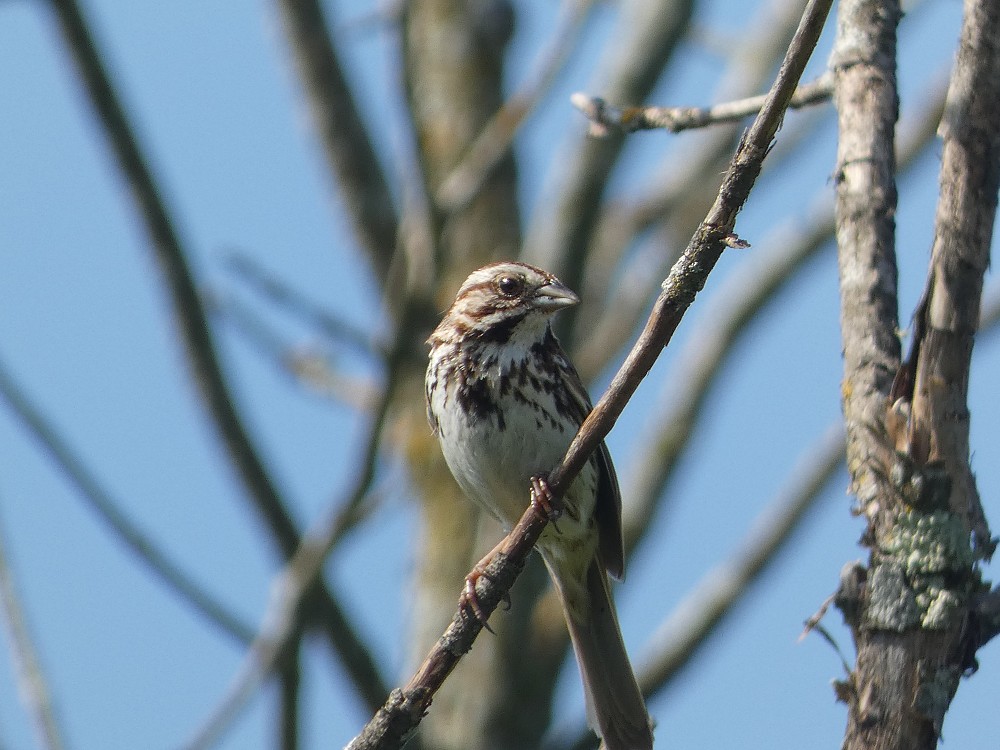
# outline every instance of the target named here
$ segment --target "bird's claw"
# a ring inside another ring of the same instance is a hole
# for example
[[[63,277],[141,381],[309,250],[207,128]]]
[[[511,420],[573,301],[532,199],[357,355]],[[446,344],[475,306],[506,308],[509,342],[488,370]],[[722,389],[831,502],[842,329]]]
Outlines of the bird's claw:
[[[531,505],[540,516],[546,518],[555,529],[557,533],[561,533],[556,522],[562,515],[561,501],[553,495],[544,476],[532,476],[531,481]]]
[[[484,629],[495,635],[494,631],[488,622],[488,617],[480,604],[478,595],[476,591],[476,584],[481,577],[493,580],[479,564],[466,578],[464,587],[460,597],[459,604],[462,609],[468,607]],[[509,610],[511,606],[510,593],[504,592],[501,601],[505,610]]]

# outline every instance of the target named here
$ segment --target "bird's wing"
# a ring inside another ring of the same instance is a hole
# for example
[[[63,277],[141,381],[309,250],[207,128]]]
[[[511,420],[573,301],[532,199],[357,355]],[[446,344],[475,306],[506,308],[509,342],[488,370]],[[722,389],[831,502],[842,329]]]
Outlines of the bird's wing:
[[[613,578],[622,579],[624,572],[624,550],[622,528],[622,503],[619,485],[613,463],[606,444],[603,440],[592,458],[597,462],[598,474],[598,485],[595,508],[595,518],[599,531],[599,552],[606,570]],[[573,365],[564,356],[563,361],[563,380],[574,402],[573,406],[579,410],[579,423],[580,425],[593,408],[587,391]]]

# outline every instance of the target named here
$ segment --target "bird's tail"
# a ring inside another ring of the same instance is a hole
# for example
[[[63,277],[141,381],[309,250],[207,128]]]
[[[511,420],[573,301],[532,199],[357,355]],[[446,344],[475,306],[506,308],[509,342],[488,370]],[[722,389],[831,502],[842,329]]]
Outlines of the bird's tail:
[[[600,559],[596,556],[586,573],[586,590],[589,607],[581,607],[579,601],[570,603],[566,598],[577,598],[559,586],[571,638],[581,673],[587,698],[589,722],[602,738],[602,746],[608,750],[652,750],[653,740],[649,717],[625,648],[610,593],[608,579]]]

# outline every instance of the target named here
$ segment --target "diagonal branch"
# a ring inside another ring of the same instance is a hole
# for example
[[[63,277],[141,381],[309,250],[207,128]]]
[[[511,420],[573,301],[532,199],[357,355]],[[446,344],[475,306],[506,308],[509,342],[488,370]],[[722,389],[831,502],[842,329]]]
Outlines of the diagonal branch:
[[[787,104],[820,35],[832,0],[812,0],[808,5],[766,103],[740,145],[721,188],[718,199],[664,284],[646,327],[610,387],[583,424],[562,462],[549,476],[550,487],[557,496],[562,494],[609,431],[639,384],[667,343],[726,246],[737,242],[732,234],[737,213],[746,201],[779,126]],[[434,695],[463,654],[470,649],[483,624],[460,608],[452,623],[405,688],[393,690],[389,699],[348,747],[352,750],[399,748],[424,716]],[[505,540],[484,576],[480,578],[475,591],[485,617],[489,616],[509,589],[547,522],[531,505]]]
[[[550,487],[558,494],[565,490],[618,418],[625,404],[655,361],[661,349],[668,344],[682,317],[704,284],[726,246],[734,241],[733,233],[736,217],[750,193],[800,76],[822,30],[832,0],[810,0],[766,103],[741,141],[713,206],[664,283],[645,328],[603,397],[585,421],[562,463],[550,476]]]

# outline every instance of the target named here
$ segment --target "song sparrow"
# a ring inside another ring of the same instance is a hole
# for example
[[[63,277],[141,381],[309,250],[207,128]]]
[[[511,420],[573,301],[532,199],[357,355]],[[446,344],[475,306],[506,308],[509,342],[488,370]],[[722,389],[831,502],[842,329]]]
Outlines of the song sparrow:
[[[431,349],[425,384],[429,421],[439,439],[448,466],[465,494],[509,528],[520,518],[528,503],[529,487],[544,486],[544,475],[560,461],[592,405],[580,378],[550,328],[552,314],[579,301],[578,297],[550,273],[519,262],[491,264],[472,273],[461,287],[454,302],[429,339]],[[562,497],[558,525],[548,524],[536,545],[550,573],[561,600],[587,696],[589,719],[609,750],[639,750],[653,747],[648,715],[625,649],[610,594],[607,572],[619,579],[623,571],[620,494],[609,452],[603,443]]]

